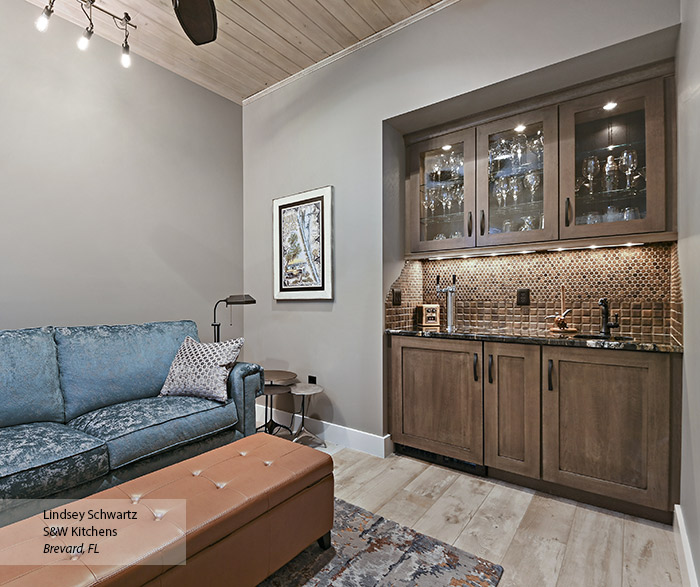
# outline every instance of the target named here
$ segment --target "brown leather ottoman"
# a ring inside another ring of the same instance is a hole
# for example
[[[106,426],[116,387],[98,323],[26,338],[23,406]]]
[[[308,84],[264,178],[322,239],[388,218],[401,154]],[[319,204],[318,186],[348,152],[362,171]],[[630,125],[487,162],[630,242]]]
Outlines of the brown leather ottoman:
[[[105,566],[93,555],[83,554],[66,564],[35,566],[0,566],[0,584],[6,586],[147,585],[151,587],[206,585],[254,586],[317,540],[324,549],[330,545],[330,533],[333,523],[333,465],[330,456],[313,449],[268,434],[256,434],[190,459],[151,473],[81,500],[81,508],[88,500],[102,499],[121,500],[120,509],[138,509],[140,500],[163,500],[186,499],[186,528],[170,521],[178,518],[174,509],[163,509],[158,519],[148,510],[135,521],[122,523],[117,537],[93,539],[99,541],[101,551],[123,552],[123,564]],[[0,529],[0,550],[35,547],[47,541],[40,529],[50,524],[40,514]],[[134,564],[146,558],[157,562],[170,543],[182,536],[186,538],[187,560],[185,565],[161,564]],[[155,545],[153,525],[159,523]],[[60,555],[65,562],[71,555]]]

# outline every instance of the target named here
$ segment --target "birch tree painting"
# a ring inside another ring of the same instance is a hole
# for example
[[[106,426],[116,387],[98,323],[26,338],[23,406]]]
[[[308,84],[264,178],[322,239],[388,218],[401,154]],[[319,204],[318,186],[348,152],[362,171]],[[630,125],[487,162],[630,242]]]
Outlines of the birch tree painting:
[[[317,288],[323,286],[322,245],[321,237],[322,207],[321,199],[288,207],[281,210],[281,242],[283,266],[282,271],[282,288]]]

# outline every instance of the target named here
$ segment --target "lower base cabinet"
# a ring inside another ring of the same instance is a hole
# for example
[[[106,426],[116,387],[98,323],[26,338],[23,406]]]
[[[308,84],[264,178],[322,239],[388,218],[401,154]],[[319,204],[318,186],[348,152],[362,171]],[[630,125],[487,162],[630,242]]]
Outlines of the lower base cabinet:
[[[669,509],[671,449],[670,409],[672,404],[671,397],[670,354],[589,349],[543,348],[543,379],[546,383],[542,392],[542,440],[543,480],[661,510]]]
[[[535,345],[485,342],[484,347],[484,440],[485,462],[487,466],[536,479],[540,478],[540,347]]]
[[[481,380],[481,342],[394,337],[392,348],[392,435],[394,442],[477,464],[483,464],[483,414]]]
[[[636,514],[661,519],[655,512],[670,512],[678,499],[680,427],[680,355],[669,353],[595,349],[398,336],[391,337],[391,389],[392,439],[399,444],[476,464],[510,475],[516,482],[623,510],[622,504],[629,504]]]

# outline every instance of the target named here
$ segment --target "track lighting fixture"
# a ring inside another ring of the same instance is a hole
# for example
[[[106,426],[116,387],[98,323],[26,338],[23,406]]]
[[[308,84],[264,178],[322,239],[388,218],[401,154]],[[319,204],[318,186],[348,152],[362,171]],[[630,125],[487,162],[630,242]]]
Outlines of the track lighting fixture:
[[[125,12],[121,18],[111,12],[97,5],[95,0],[76,0],[81,6],[83,12],[88,20],[88,25],[77,42],[77,47],[82,51],[87,50],[90,40],[94,33],[94,25],[92,15],[93,8],[111,17],[116,27],[124,32],[124,41],[122,45],[121,63],[123,67],[128,68],[131,66],[130,47],[128,41],[130,28],[137,29],[136,25],[132,24],[129,14]],[[50,0],[35,23],[36,28],[41,32],[45,31],[48,27],[49,20],[54,11],[54,4],[55,0]]]
[[[93,28],[94,27],[90,26],[85,29],[82,35],[77,42],[77,46],[80,50],[84,51],[88,48],[90,40],[93,34]]]
[[[55,0],[50,0],[49,5],[45,6],[41,14],[35,22],[35,26],[39,32],[44,32],[48,28],[49,20],[53,12],[53,6]]]
[[[122,46],[121,65],[125,68],[129,68],[131,65],[130,49],[128,41],[129,33],[128,27],[130,22],[130,18],[128,13],[124,13],[124,16],[121,22],[121,25],[117,24],[118,28],[122,28],[125,34],[124,39]]]

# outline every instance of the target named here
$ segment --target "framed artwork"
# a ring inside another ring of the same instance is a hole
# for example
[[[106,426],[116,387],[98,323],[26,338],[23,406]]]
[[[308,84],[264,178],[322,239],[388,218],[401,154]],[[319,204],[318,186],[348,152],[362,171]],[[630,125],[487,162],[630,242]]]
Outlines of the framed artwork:
[[[332,185],[273,200],[274,295],[276,300],[294,300],[333,299],[332,202]]]

